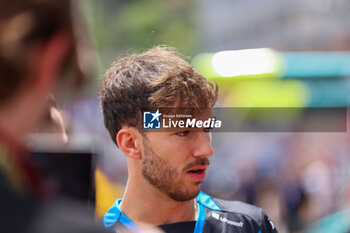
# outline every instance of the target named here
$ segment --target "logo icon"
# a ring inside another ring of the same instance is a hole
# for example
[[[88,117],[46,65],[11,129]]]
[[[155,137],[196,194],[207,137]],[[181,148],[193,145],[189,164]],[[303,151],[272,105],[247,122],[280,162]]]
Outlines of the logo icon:
[[[219,220],[220,215],[216,213],[212,212],[212,217],[218,220]]]
[[[143,114],[143,128],[146,129],[160,129],[161,125],[161,123],[160,118],[161,114],[158,109],[157,111],[144,111]]]
[[[239,222],[230,220],[225,217],[219,215],[218,213],[213,212],[211,213],[213,218],[224,223],[234,226],[239,227],[243,227],[244,223],[241,221]]]

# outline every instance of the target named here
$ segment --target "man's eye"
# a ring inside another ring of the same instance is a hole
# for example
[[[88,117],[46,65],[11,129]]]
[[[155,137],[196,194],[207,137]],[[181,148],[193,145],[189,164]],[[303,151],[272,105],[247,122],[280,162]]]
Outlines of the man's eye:
[[[176,133],[177,136],[185,136],[189,134],[189,133],[188,129],[187,131],[181,131]]]

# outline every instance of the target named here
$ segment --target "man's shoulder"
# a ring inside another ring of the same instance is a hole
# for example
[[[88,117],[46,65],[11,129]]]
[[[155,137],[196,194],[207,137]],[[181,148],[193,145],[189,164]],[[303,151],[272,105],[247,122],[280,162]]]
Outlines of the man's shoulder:
[[[256,206],[246,203],[240,201],[224,200],[218,198],[212,197],[213,201],[220,207],[223,212],[226,212],[234,214],[244,215],[254,219],[257,221],[263,221],[264,210]]]
[[[274,225],[262,209],[256,206],[239,201],[235,201],[223,200],[218,198],[212,197],[202,192],[197,196],[197,201],[201,204],[206,208],[206,221],[208,221],[216,224],[228,224],[234,227],[238,228],[251,229],[255,229],[262,232],[277,232]]]
[[[226,212],[234,214],[238,214],[245,215],[252,217],[255,219],[260,219],[263,214],[264,213],[262,209],[253,205],[238,201],[225,200],[214,197],[211,196],[202,192],[201,191],[197,198],[197,201],[205,207],[211,210]]]

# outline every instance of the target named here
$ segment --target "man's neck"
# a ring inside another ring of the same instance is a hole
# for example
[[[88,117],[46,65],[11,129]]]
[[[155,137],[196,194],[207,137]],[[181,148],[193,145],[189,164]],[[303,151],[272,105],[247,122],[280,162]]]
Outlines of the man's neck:
[[[123,198],[123,200],[120,207],[124,214],[133,221],[136,225],[150,225],[154,226],[167,224],[186,221],[196,221],[196,212],[195,199],[190,200],[182,202],[176,201],[172,199],[165,194],[161,192],[157,189],[155,187],[151,186],[144,190],[145,189],[140,190],[140,188],[128,182]]]

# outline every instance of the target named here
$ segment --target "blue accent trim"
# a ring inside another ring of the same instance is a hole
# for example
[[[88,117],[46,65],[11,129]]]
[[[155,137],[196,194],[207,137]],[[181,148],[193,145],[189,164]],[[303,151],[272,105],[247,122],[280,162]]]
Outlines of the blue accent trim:
[[[119,221],[126,227],[133,232],[142,232],[142,230],[134,223],[126,216],[122,213]]]
[[[198,219],[197,219],[194,231],[194,233],[202,233],[204,228],[205,218],[205,210],[203,205],[197,201],[198,217]],[[197,197],[198,199],[198,196]]]
[[[103,217],[105,227],[110,227],[119,221],[121,223],[127,228],[133,232],[142,232],[142,230],[125,215],[123,213],[120,208],[120,204],[122,200],[123,199],[117,199],[114,204],[106,213]]]
[[[212,209],[210,210],[221,211],[221,208],[214,202],[210,196],[201,191],[198,195],[197,198],[197,202],[201,204],[207,208]]]
[[[261,233],[261,231],[260,229],[258,233]]]

